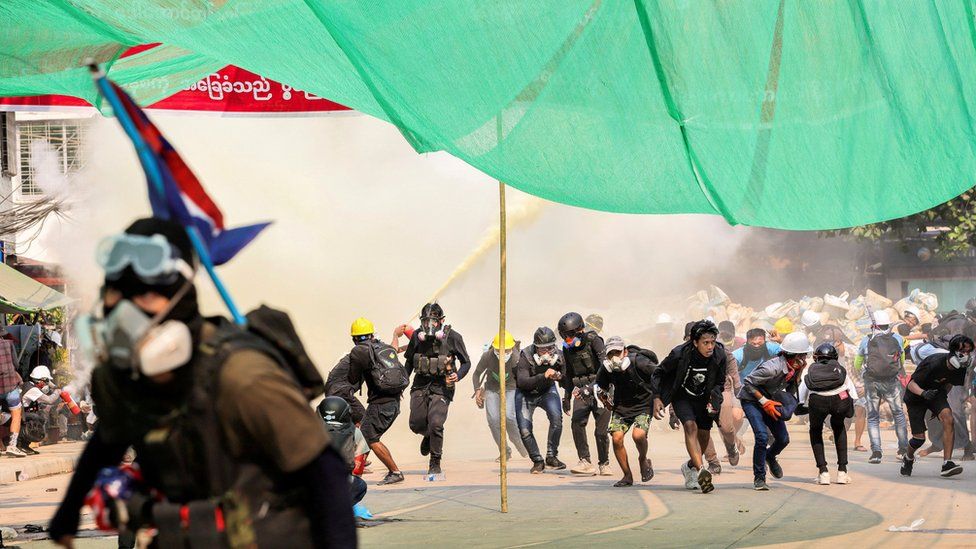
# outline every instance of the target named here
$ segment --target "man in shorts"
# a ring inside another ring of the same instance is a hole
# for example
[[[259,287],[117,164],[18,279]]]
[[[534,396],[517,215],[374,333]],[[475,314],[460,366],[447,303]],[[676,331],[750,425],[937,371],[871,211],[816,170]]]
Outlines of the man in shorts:
[[[611,434],[613,450],[622,472],[622,478],[613,486],[624,487],[633,486],[633,478],[624,444],[626,433],[633,427],[632,437],[637,448],[642,482],[650,481],[654,474],[651,461],[647,456],[648,445],[647,433],[651,419],[651,406],[653,395],[651,380],[653,372],[657,367],[656,355],[652,352],[635,346],[626,346],[623,339],[615,336],[608,339],[606,347],[606,359],[597,374],[596,384],[607,408],[612,411],[608,429]]]
[[[926,430],[925,415],[928,410],[941,421],[943,429],[943,450],[944,460],[940,475],[947,478],[962,473],[962,467],[952,461],[954,430],[954,420],[948,400],[948,391],[951,386],[964,385],[968,370],[973,367],[974,343],[971,338],[960,334],[952,337],[949,343],[949,352],[933,354],[922,360],[912,375],[906,389],[904,400],[908,410],[909,422],[912,434],[900,471],[903,476],[912,476],[915,452],[924,444]]]

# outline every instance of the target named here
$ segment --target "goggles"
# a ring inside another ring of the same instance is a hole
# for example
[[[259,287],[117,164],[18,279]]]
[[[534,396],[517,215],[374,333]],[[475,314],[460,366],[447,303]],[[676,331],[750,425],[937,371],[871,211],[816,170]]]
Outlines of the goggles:
[[[147,284],[173,284],[181,274],[186,280],[192,280],[195,270],[184,260],[179,257],[179,252],[161,235],[157,234],[149,236],[122,233],[104,238],[97,247],[96,260],[110,279],[117,278],[126,267],[131,267],[135,274]]]

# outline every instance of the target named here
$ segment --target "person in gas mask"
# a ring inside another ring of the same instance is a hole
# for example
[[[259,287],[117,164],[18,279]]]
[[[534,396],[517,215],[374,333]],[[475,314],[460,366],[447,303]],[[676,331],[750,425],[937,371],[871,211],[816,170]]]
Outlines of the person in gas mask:
[[[549,327],[540,327],[534,332],[533,343],[520,352],[516,369],[516,379],[517,391],[515,397],[516,419],[522,441],[533,464],[530,473],[539,475],[548,467],[554,470],[565,470],[565,464],[558,459],[558,449],[562,431],[562,417],[560,409],[560,401],[556,384],[564,375],[564,365],[558,351],[556,336]],[[548,417],[549,425],[546,457],[543,459],[533,431],[533,415],[537,408],[542,408]]]
[[[22,400],[24,415],[22,435],[18,441],[19,448],[29,455],[35,455],[40,452],[30,447],[30,443],[41,442],[45,437],[48,417],[52,415],[52,410],[63,407],[64,403],[59,392],[55,388],[50,370],[47,366],[37,366],[30,372],[30,383],[24,383]]]
[[[444,323],[445,316],[442,307],[436,303],[428,303],[421,310],[421,328],[413,332],[404,355],[407,371],[415,376],[410,391],[410,405],[409,426],[412,431],[423,436],[419,451],[424,456],[430,455],[428,474],[441,474],[444,434],[444,427],[455,392],[455,384],[464,378],[472,365],[461,334]]]
[[[118,466],[128,446],[134,447],[144,489],[125,502],[128,520],[118,525],[124,532],[151,526],[158,531],[152,545],[162,548],[194,546],[221,547],[240,546],[355,547],[356,536],[345,461],[331,446],[329,436],[294,376],[294,363],[286,361],[270,341],[218,317],[203,318],[198,308],[195,286],[196,256],[183,226],[158,218],[145,218],[101,243],[97,260],[106,273],[99,313],[75,331],[98,363],[92,373],[92,396],[100,417],[49,528],[52,539],[62,546],[72,547],[83,502],[101,468]]]
[[[916,451],[924,444],[926,428],[925,414],[928,410],[941,421],[943,429],[943,451],[944,461],[939,475],[946,477],[957,475],[962,472],[962,467],[952,461],[954,434],[954,419],[948,400],[948,388],[952,386],[960,386],[965,383],[968,371],[973,366],[974,341],[966,335],[954,335],[949,342],[949,352],[933,354],[922,360],[913,373],[907,386],[904,401],[907,407],[911,433],[908,450],[903,460],[901,471],[902,476],[912,476]]]
[[[347,381],[354,390],[359,390],[365,380],[367,388],[367,400],[368,406],[364,414],[360,429],[365,440],[374,454],[387,467],[388,472],[380,484],[391,484],[402,482],[404,478],[387,446],[381,441],[381,437],[389,430],[400,413],[400,399],[409,382],[408,373],[398,360],[396,350],[375,337],[373,323],[364,318],[357,318],[351,326],[351,335],[354,345],[349,354],[349,368]]]
[[[580,314],[570,311],[558,321],[558,332],[563,341],[563,355],[566,366],[566,373],[562,380],[564,391],[563,409],[568,415],[572,405],[571,420],[571,429],[579,460],[576,466],[570,469],[572,473],[582,475],[596,475],[597,471],[592,464],[586,433],[586,428],[590,415],[594,417],[599,470],[600,476],[608,476],[612,474],[609,463],[609,439],[608,430],[610,419],[610,412],[602,406],[596,392],[596,376],[606,357],[603,339],[594,331],[586,331],[584,320]]]
[[[649,429],[653,394],[652,375],[657,366],[657,356],[651,351],[635,346],[627,346],[622,338],[614,336],[608,339],[606,346],[607,357],[597,376],[596,383],[608,408],[612,410],[609,426],[615,455],[624,476],[613,486],[624,487],[633,486],[633,478],[624,442],[627,431],[633,428],[632,436],[638,451],[638,462],[642,482],[650,482],[654,474],[651,460],[647,456],[648,445],[647,434]]]
[[[670,404],[684,431],[685,444],[690,459],[682,463],[681,469],[686,489],[708,493],[714,490],[711,472],[703,466],[703,454],[709,442],[712,428],[719,416],[723,401],[723,393],[727,372],[725,348],[717,340],[719,332],[715,324],[707,320],[699,320],[691,326],[688,340],[673,349],[652,374],[652,385],[656,391],[653,402],[654,419],[664,419],[664,408]]]
[[[478,407],[485,409],[487,422],[496,446],[500,446],[503,442],[500,425],[501,394],[500,387],[499,365],[502,342],[496,334],[489,349],[483,353],[473,373],[474,398]],[[520,354],[520,345],[507,330],[504,339],[504,351],[506,356],[505,369],[506,430],[508,438],[522,457],[528,455],[521,439],[517,423],[515,398],[516,392],[514,371]],[[508,458],[512,456],[511,447],[506,442],[506,453]]]

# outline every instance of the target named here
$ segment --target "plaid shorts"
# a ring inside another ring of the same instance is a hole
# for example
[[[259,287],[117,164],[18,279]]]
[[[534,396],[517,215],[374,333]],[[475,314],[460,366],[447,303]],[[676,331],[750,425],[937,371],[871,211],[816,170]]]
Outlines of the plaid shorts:
[[[613,411],[609,424],[608,430],[610,433],[619,432],[626,433],[632,427],[648,431],[652,416],[648,413],[641,413],[635,416],[622,416]]]

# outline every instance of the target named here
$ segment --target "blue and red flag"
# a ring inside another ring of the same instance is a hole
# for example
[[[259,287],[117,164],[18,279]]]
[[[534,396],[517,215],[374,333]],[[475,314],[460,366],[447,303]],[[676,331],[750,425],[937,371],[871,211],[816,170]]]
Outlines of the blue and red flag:
[[[108,82],[145,145],[144,150],[140,150],[140,160],[147,171],[150,201],[154,216],[177,221],[185,227],[197,227],[214,265],[222,265],[232,258],[271,223],[262,223],[231,229],[225,227],[222,212],[178,153],[148,118],[142,109],[116,83]],[[162,188],[154,184],[152,175],[157,175]],[[159,173],[150,175],[151,170],[155,170]]]

